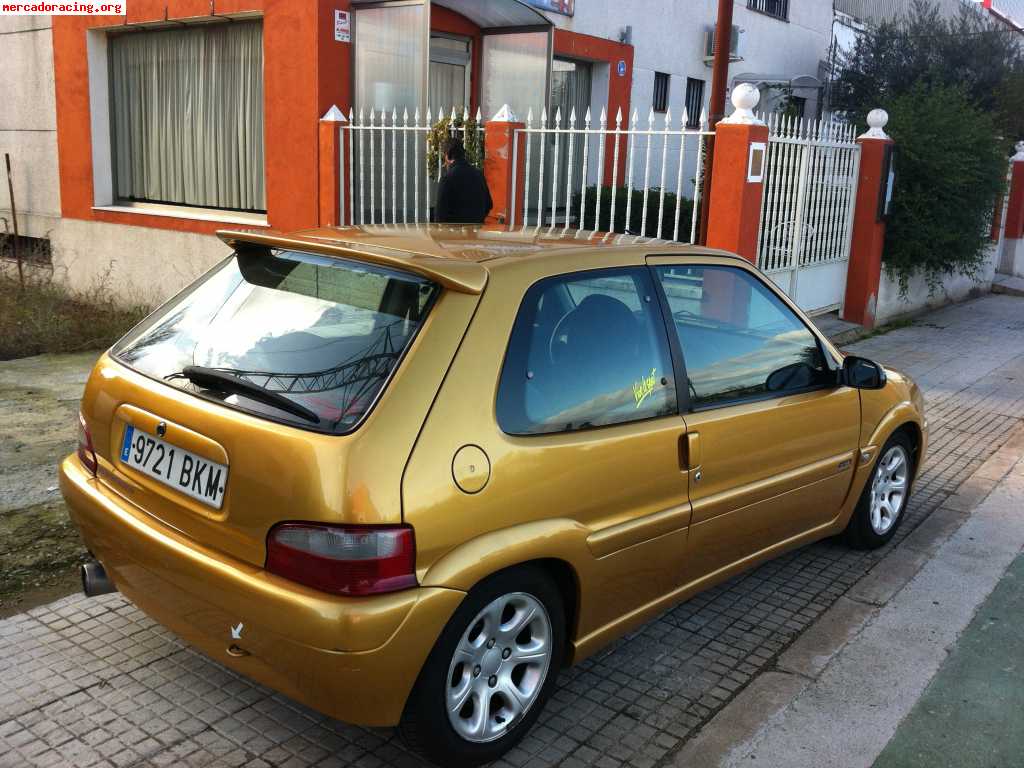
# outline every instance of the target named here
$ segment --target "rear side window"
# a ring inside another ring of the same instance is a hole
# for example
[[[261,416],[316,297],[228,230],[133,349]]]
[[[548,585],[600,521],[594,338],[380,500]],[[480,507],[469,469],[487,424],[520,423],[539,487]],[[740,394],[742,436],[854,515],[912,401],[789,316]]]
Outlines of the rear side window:
[[[816,338],[798,317],[772,292],[749,272],[731,267],[706,266],[659,267],[657,274],[663,286],[684,356],[692,404],[697,407],[715,405],[748,398],[790,394],[834,383],[835,377],[826,362]]]
[[[439,290],[435,284],[414,275],[347,260],[293,251],[241,250],[164,307],[114,347],[113,356],[143,374],[216,399],[232,407],[323,431],[344,432],[353,430],[372,406],[423,322]],[[243,381],[240,387],[232,381],[203,379],[198,384],[184,375],[186,366],[199,366]],[[281,396],[302,407],[291,409]]]
[[[676,413],[675,387],[665,331],[647,270],[620,269],[584,272],[549,278],[532,286],[524,298],[513,329],[501,375],[497,403],[497,417],[503,432],[520,435],[562,432],[647,419]]]

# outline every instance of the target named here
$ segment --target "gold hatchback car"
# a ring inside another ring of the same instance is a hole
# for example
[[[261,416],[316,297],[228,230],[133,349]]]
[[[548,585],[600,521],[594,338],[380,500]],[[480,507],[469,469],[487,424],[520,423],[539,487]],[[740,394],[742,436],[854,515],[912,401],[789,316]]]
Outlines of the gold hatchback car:
[[[494,760],[516,743],[539,717],[561,667],[580,660],[682,600],[782,552],[838,533],[860,548],[883,545],[898,527],[927,441],[921,393],[908,378],[862,358],[842,355],[786,297],[749,263],[727,253],[630,237],[506,232],[470,227],[318,229],[289,235],[222,231],[234,253],[130,332],[97,362],[82,399],[79,448],[61,466],[61,490],[95,560],[82,571],[87,594],[116,590],[212,658],[329,715],[358,724],[398,727],[409,744],[443,766],[471,766]]]

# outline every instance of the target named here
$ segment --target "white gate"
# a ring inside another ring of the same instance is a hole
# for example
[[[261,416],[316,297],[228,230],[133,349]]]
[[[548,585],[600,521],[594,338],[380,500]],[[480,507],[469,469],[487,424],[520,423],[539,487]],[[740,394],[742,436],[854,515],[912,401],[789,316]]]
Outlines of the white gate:
[[[801,121],[770,115],[768,119],[770,132],[758,243],[758,264],[805,312],[820,313],[841,308],[844,298],[851,243],[860,153],[853,126],[830,121]]]

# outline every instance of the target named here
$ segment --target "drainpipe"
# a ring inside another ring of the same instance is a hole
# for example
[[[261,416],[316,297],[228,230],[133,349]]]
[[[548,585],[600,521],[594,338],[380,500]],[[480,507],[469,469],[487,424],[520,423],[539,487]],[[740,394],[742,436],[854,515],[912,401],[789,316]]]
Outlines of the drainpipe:
[[[719,0],[715,36],[715,46],[712,73],[712,83],[709,104],[709,124],[712,131],[724,115],[730,53],[734,0]],[[699,243],[706,244],[710,209],[712,202],[712,185],[707,183],[705,196],[701,204],[701,221]],[[704,170],[704,179],[710,179],[713,166],[715,140],[713,136],[707,140]]]

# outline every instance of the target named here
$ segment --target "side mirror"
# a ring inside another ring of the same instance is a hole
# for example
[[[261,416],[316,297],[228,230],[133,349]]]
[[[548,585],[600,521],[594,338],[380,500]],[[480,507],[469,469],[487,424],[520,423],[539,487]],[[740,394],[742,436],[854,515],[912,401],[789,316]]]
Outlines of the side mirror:
[[[882,389],[886,383],[886,376],[883,367],[877,363],[862,357],[848,356],[844,359],[840,377],[840,383],[846,386],[862,389]]]

